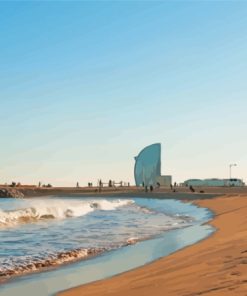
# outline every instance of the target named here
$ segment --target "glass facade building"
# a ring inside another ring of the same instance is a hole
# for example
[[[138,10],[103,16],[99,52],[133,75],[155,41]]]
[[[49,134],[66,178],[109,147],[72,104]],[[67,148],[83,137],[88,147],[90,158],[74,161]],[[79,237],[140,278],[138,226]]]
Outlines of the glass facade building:
[[[160,143],[156,143],[151,145],[144,148],[135,159],[134,177],[135,177],[136,186],[142,186],[144,183],[144,186],[156,185],[157,181],[157,177],[161,175],[161,145]]]

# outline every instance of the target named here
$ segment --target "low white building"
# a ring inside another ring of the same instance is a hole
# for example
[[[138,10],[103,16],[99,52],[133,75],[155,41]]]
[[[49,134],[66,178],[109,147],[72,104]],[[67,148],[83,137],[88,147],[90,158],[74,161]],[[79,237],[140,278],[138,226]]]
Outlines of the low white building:
[[[213,178],[211,179],[202,179],[204,180],[198,179],[190,179],[185,181],[184,184],[186,186],[194,186],[213,187],[221,187],[228,186],[234,187],[232,186],[240,187],[245,186],[245,183],[240,179],[233,178],[231,179],[221,179]]]

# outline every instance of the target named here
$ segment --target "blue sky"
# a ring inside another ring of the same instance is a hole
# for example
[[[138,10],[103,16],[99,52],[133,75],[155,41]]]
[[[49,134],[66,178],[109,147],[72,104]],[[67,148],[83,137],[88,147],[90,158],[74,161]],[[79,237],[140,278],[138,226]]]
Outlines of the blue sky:
[[[0,2],[0,138],[0,183],[15,181],[36,184],[40,181],[57,185],[73,185],[78,181],[83,185],[90,181],[115,179],[133,182],[134,157],[145,145],[162,142],[162,173],[173,175],[174,181],[180,182],[187,178],[228,177],[228,165],[233,162],[239,165],[233,169],[233,175],[247,181],[247,142],[246,137],[247,121],[246,117],[247,97],[247,1],[139,1],[35,2]]]

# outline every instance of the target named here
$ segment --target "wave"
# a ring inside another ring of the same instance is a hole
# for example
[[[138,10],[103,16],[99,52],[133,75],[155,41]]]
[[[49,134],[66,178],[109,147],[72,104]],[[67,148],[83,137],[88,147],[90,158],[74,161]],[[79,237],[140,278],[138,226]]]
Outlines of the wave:
[[[25,206],[27,207],[9,211],[4,211],[0,210],[0,226],[7,226],[16,225],[20,223],[25,223],[48,219],[64,219],[72,217],[78,217],[83,216],[87,214],[96,210],[102,210],[106,211],[115,210],[120,207],[121,207],[135,203],[131,200],[92,200],[88,201],[66,200],[67,201],[55,199],[50,200],[46,200],[24,201]]]
[[[63,251],[56,253],[47,254],[43,256],[41,255],[34,257],[26,256],[20,257],[15,259],[11,257],[0,264],[0,281],[3,281],[12,276],[16,276],[39,271],[68,263],[71,263],[76,261],[88,259],[103,253],[104,252],[135,244],[138,242],[148,239],[146,238],[140,239],[137,237],[129,237],[126,241],[121,243],[117,243],[108,248],[104,247],[92,248],[79,248],[71,250]]]
[[[99,254],[150,239],[168,230],[189,226],[191,217],[184,215],[169,215],[156,209],[151,209],[129,199],[70,199],[46,198],[48,199],[15,200],[10,203],[3,203],[0,212],[0,228],[3,227],[3,237],[0,241],[5,244],[2,252],[3,256],[0,260],[0,282],[3,282],[14,276],[41,271],[79,260],[83,260]],[[94,212],[96,213],[87,217],[66,223],[56,223],[55,228],[51,227],[43,227],[45,223],[35,223],[35,227],[28,225],[25,228],[23,223],[29,223],[41,221],[46,221],[50,223],[50,220],[69,219],[75,217],[81,217]],[[9,231],[13,235],[13,239],[8,234],[8,227],[15,227]],[[22,229],[15,226],[23,225]],[[98,211],[106,211],[109,213],[102,213]],[[59,236],[54,236],[55,232]]]
[[[76,260],[80,260],[88,258],[102,253],[107,250],[104,248],[91,248],[87,249],[81,248],[72,250],[59,252],[59,253],[50,254],[49,256],[33,258],[29,258],[25,257],[21,260],[19,257],[18,262],[14,262],[14,261],[10,259],[7,261],[1,264],[0,269],[0,279],[9,278],[7,277],[38,271],[63,264],[72,262]]]

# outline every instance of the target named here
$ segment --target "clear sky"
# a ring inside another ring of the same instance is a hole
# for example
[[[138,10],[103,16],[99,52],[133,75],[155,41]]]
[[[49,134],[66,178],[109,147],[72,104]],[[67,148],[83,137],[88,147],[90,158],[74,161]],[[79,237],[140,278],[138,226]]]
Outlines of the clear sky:
[[[40,181],[57,185],[74,185],[78,180],[82,186],[90,181],[95,182],[98,178],[120,180],[133,182],[134,157],[144,146],[157,142],[162,143],[162,174],[173,174],[173,180],[179,182],[189,178],[228,177],[229,163],[237,163],[232,176],[247,179],[247,1],[104,1],[4,2],[0,1],[0,183],[15,181],[36,184]]]

